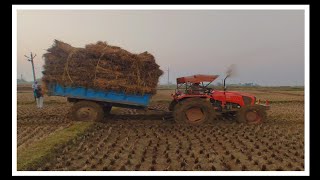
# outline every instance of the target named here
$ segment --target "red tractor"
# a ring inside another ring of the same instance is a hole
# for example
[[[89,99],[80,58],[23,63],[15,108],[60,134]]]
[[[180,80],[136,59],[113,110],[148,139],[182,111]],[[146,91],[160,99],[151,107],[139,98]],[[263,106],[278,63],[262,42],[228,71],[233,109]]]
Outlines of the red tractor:
[[[218,78],[218,75],[196,75],[177,78],[177,89],[175,90],[175,94],[172,94],[173,99],[168,110],[173,111],[173,115],[176,122],[182,122],[190,124],[200,124],[216,118],[218,114],[231,117],[236,117],[239,122],[254,124],[259,124],[266,120],[266,110],[270,108],[268,101],[264,104],[260,104],[260,99],[258,103],[255,96],[250,94],[239,92],[226,90],[225,80],[230,76],[228,74],[224,79],[224,91],[218,91],[208,87],[214,80]]]

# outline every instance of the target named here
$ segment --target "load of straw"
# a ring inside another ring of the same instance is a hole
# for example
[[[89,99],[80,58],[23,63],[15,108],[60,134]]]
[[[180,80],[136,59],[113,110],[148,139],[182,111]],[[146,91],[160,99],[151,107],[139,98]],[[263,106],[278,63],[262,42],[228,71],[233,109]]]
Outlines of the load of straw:
[[[146,52],[139,54],[134,54],[118,47],[109,45],[105,42],[100,41],[95,44],[86,45],[85,48],[76,48],[61,41],[55,40],[53,46],[47,50],[48,52],[42,56],[44,56],[45,62],[42,81],[43,79],[44,86],[50,83],[57,83],[64,86],[78,87],[82,87],[100,90],[109,90],[134,94],[143,94],[147,93],[155,95],[159,77],[163,74],[163,71],[159,69],[159,65],[155,61],[154,56]]]

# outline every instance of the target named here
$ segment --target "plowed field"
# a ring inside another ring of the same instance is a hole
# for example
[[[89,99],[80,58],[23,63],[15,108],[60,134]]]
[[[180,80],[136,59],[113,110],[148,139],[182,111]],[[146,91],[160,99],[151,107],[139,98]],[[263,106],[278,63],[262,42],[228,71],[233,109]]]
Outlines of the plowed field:
[[[55,149],[49,158],[45,158],[42,162],[25,169],[30,170],[102,170],[106,171],[121,170],[134,170],[145,171],[151,170],[164,171],[168,170],[185,171],[268,171],[273,170],[296,171],[304,170],[304,91],[256,90],[248,91],[262,99],[268,98],[271,102],[271,108],[268,112],[267,122],[259,125],[249,125],[239,123],[231,119],[219,118],[208,124],[197,126],[192,126],[181,124],[176,124],[167,108],[169,103],[171,91],[167,90],[159,91],[154,98],[151,107],[157,111],[146,112],[141,110],[114,108],[109,116],[105,118],[103,122],[94,123],[80,134]],[[17,145],[18,153],[27,150],[31,146],[39,142],[43,142],[51,136],[73,126],[74,122],[69,119],[68,113],[72,105],[62,97],[44,97],[44,109],[37,109],[31,92],[17,92]]]

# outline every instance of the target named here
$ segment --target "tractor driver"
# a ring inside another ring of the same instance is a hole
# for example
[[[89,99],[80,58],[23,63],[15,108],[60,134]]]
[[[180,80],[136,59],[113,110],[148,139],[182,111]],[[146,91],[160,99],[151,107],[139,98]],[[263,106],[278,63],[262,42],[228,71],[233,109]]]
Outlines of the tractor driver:
[[[200,83],[193,83],[191,87],[192,93],[193,94],[200,94],[201,92],[202,86],[201,88]]]

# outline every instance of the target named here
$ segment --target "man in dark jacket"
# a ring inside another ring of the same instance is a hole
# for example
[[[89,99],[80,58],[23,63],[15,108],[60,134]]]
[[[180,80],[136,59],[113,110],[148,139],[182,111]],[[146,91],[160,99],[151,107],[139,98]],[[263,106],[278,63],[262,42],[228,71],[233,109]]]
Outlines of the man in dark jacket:
[[[34,88],[34,94],[36,98],[37,107],[40,108],[44,107],[43,106],[43,96],[42,89],[39,85],[35,90]]]

